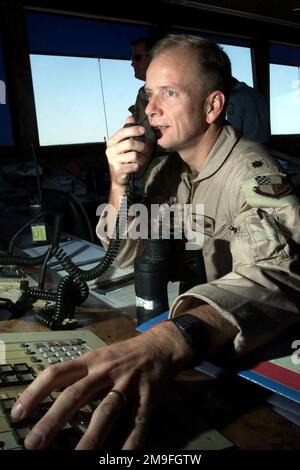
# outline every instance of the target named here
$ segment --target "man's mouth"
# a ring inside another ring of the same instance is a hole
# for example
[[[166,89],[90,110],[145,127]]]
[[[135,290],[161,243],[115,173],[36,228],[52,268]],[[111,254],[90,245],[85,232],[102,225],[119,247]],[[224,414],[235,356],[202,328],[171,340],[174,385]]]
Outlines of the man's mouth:
[[[152,128],[154,132],[157,139],[161,138],[163,134],[163,130],[167,128],[169,126],[158,125],[160,126],[152,126]]]

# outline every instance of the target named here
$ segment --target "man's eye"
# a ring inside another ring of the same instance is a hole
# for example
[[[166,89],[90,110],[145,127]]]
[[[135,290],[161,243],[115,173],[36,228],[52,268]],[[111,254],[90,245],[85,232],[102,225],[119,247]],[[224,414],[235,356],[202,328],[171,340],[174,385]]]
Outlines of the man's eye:
[[[175,92],[172,90],[168,90],[167,93],[167,95],[171,97],[174,96],[175,96]]]

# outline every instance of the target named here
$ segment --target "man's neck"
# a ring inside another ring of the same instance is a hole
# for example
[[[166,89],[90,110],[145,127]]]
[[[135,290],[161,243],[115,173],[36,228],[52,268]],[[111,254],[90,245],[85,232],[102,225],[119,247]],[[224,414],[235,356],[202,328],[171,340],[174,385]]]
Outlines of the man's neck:
[[[180,156],[185,163],[190,167],[192,171],[198,173],[201,169],[208,155],[218,138],[224,126],[222,125],[211,124],[203,134],[197,143],[191,148],[183,150],[179,152]]]

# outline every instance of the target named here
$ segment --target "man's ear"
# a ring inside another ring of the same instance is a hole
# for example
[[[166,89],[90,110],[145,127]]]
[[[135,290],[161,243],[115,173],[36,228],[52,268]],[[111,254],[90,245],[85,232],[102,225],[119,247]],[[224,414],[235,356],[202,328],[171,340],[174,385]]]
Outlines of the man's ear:
[[[218,118],[222,112],[225,104],[225,97],[223,93],[219,90],[216,90],[211,93],[206,99],[206,121],[209,125],[210,124],[214,123]]]

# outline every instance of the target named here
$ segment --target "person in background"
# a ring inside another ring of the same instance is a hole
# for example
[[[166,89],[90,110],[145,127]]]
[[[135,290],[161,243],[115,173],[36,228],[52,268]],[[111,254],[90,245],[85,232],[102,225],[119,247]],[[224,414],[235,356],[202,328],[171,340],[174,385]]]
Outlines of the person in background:
[[[131,64],[134,70],[134,77],[144,82],[145,82],[147,69],[150,62],[150,52],[155,42],[151,37],[142,37],[135,40],[131,43],[132,53],[131,58],[132,62]],[[129,110],[137,122],[145,127],[145,138],[149,139],[154,145],[156,141],[154,133],[150,126],[148,118],[145,112],[145,109],[148,103],[145,91],[143,85],[138,92],[135,104],[130,106]]]
[[[268,104],[264,96],[256,90],[245,83],[239,81],[233,77],[232,80],[232,90],[228,105],[227,107],[226,118],[229,124],[236,129],[241,131],[243,137],[258,143],[264,144],[268,144],[270,135],[270,121]]]
[[[122,449],[136,449],[144,446],[153,406],[163,394],[164,387],[182,371],[224,352],[225,347],[233,348],[237,356],[253,350],[272,339],[290,325],[300,321],[300,278],[298,269],[300,236],[299,203],[288,180],[262,146],[240,137],[232,127],[224,123],[224,115],[231,88],[231,65],[228,57],[216,43],[191,35],[171,35],[156,43],[148,68],[145,87],[148,100],[146,112],[161,147],[176,151],[152,168],[145,186],[145,209],[156,202],[190,206],[190,222],[197,224],[197,203],[202,209],[204,237],[203,250],[207,282],[196,286],[177,297],[170,311],[169,319],[130,339],[91,351],[74,360],[49,366],[37,377],[19,397],[12,410],[13,420],[27,418],[54,389],[63,388],[58,398],[24,440],[26,449],[43,449],[83,405],[96,397],[102,400],[94,411],[87,430],[78,443],[76,449],[99,449],[104,445],[107,435],[119,427],[123,407],[131,418]],[[143,126],[137,125],[118,130],[107,142],[107,154],[111,175],[110,207],[117,209],[130,184],[130,173],[143,171],[151,159],[145,142],[133,139],[146,133]],[[120,264],[129,266],[142,248],[143,240],[130,238],[130,229],[117,258]],[[100,218],[97,228],[98,237],[106,233],[106,227],[114,224],[108,207]],[[131,116],[127,122],[135,122]]]

